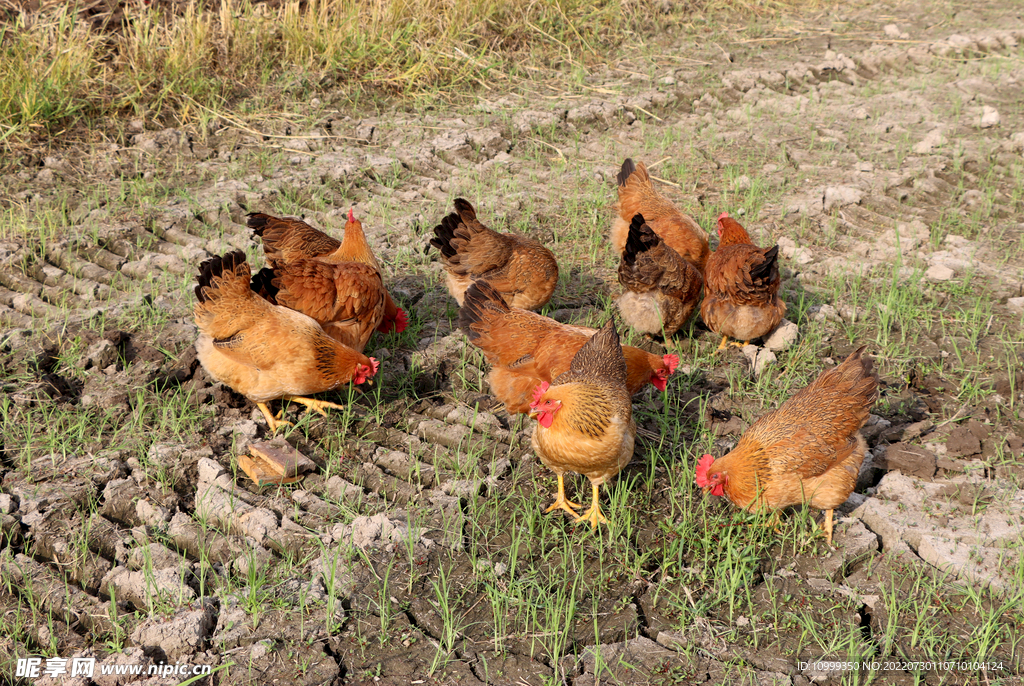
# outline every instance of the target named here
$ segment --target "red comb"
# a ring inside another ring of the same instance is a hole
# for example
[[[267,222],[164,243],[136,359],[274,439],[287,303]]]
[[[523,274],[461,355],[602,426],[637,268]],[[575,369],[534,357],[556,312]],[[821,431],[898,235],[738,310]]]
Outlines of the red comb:
[[[725,218],[730,218],[728,212],[723,212],[718,216],[718,221],[720,221]]]
[[[703,488],[708,487],[710,484],[707,477],[707,473],[715,460],[711,455],[706,454],[697,462],[696,475],[696,483],[698,487]]]
[[[354,215],[353,208],[350,208],[348,215],[348,221],[350,222],[354,222],[355,220]]]
[[[550,385],[548,382],[541,382],[535,389],[532,395],[532,400],[531,407],[537,404],[541,399],[548,389]]]
[[[379,366],[379,361],[374,358],[370,357],[369,359],[371,363],[372,368],[372,372],[374,375],[377,373]]]
[[[406,313],[400,308],[396,312],[394,328],[396,333],[401,333],[407,328],[408,320]]]
[[[667,354],[663,356],[663,364],[667,367],[669,375],[670,374],[674,373],[679,364],[679,356],[674,354]]]

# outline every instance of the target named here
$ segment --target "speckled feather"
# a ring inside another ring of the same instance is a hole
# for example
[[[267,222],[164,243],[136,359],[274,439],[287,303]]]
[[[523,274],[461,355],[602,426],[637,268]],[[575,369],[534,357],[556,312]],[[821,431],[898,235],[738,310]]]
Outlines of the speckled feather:
[[[664,242],[647,224],[642,214],[633,216],[627,241],[618,269],[619,282],[634,296],[619,299],[618,303],[624,319],[633,328],[645,333],[672,335],[687,321],[699,302],[703,280],[699,271]]]

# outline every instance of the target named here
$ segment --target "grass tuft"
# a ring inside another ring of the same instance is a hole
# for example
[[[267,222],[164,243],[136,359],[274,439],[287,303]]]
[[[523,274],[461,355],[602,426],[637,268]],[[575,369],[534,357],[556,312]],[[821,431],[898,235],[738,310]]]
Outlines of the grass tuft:
[[[524,56],[541,65],[577,67],[600,58],[609,48],[673,26],[692,25],[701,15],[730,10],[762,15],[816,0],[714,0],[676,5],[645,0],[538,0],[528,3],[502,3],[491,0],[387,0],[369,3],[352,0],[314,0],[284,3],[277,9],[249,0],[223,0],[218,3],[190,3],[176,12],[160,4],[126,3],[122,21],[97,26],[63,3],[44,3],[41,11],[15,14],[0,33],[0,142],[6,147],[30,141],[33,134],[54,135],[83,120],[126,114],[185,124],[207,120],[212,114],[262,92],[270,103],[276,90],[304,96],[340,87],[344,98],[356,102],[364,91],[391,96],[444,97],[516,77]]]

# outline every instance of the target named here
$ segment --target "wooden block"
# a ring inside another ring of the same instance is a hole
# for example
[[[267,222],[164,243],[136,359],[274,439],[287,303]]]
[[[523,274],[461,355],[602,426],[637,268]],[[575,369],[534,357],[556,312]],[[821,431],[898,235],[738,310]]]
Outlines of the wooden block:
[[[259,458],[268,465],[272,472],[282,477],[291,478],[315,469],[316,465],[307,457],[283,441],[263,442],[252,443],[249,447],[250,452],[255,458]]]

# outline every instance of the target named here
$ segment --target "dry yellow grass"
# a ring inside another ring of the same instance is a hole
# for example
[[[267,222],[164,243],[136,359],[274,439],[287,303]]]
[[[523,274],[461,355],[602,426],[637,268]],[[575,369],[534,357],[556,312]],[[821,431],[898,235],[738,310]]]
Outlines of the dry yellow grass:
[[[11,20],[0,31],[0,143],[25,142],[34,133],[56,134],[80,119],[122,113],[158,116],[169,110],[178,116],[201,107],[221,110],[242,97],[280,92],[282,83],[313,91],[325,84],[347,83],[355,90],[369,90],[398,95],[445,92],[503,79],[517,61],[565,57],[574,62],[628,40],[642,41],[645,32],[692,21],[698,11],[771,12],[816,0],[709,0],[704,3],[670,3],[648,0],[535,0],[518,4],[492,0],[310,0],[304,3],[287,2],[278,7],[241,0],[223,0],[218,3],[191,3],[175,15],[159,4],[125,3],[122,16],[105,23],[88,20],[65,3],[48,2],[31,14],[0,8]]]

